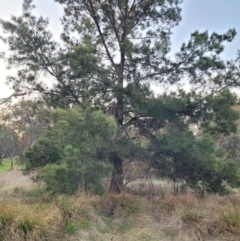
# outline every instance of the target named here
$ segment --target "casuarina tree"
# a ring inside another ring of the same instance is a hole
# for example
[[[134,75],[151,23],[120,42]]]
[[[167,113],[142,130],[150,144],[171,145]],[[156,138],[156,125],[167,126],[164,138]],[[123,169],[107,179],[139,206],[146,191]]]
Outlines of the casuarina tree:
[[[220,114],[215,105],[218,99],[222,108],[228,100],[223,92],[228,88],[239,84],[239,67],[236,61],[223,62],[219,56],[223,50],[223,43],[232,41],[237,32],[233,28],[223,34],[194,31],[191,35],[189,42],[183,44],[181,48],[174,58],[169,57],[171,30],[181,21],[181,0],[55,0],[63,6],[65,11],[62,21],[64,32],[61,36],[62,43],[56,43],[47,29],[48,20],[41,17],[37,18],[32,12],[34,7],[31,0],[24,0],[22,17],[12,17],[11,21],[1,20],[1,25],[6,34],[1,38],[10,46],[10,55],[6,58],[10,66],[18,67],[18,74],[7,79],[15,91],[19,93],[37,91],[52,105],[64,107],[71,105],[89,105],[102,109],[105,113],[114,115],[116,123],[121,131],[117,139],[121,144],[121,140],[131,128],[135,129],[130,134],[137,133],[152,140],[157,128],[163,135],[172,125],[177,126],[184,132],[191,125],[197,125],[198,129],[206,129],[208,123],[213,124],[211,131],[221,132],[223,124],[220,120],[224,115],[224,110]],[[113,151],[109,156],[113,169],[110,191],[120,193],[123,189],[123,158],[118,151]],[[225,119],[230,126],[228,131],[234,130],[234,114],[228,118],[225,114]],[[157,96],[151,89],[155,87],[160,85],[164,90]],[[191,91],[187,92],[179,88],[179,84],[190,87]],[[168,91],[170,85],[175,93]]]

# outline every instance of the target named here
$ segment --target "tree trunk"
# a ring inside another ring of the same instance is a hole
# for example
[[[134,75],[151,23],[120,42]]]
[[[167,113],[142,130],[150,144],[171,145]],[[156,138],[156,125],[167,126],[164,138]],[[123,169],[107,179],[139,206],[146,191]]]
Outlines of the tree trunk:
[[[112,162],[113,168],[110,185],[109,192],[112,193],[120,194],[124,189],[123,176],[123,161],[119,156],[117,152],[112,152],[110,156],[110,161]],[[117,93],[117,105],[115,111],[115,120],[118,126],[122,128],[123,122],[124,102],[124,97],[123,95],[122,90]],[[121,88],[119,89],[123,88],[123,82],[124,62],[125,58],[124,53],[121,49],[121,59],[120,66],[116,71],[118,75],[118,86]]]
[[[2,161],[3,163],[4,156],[3,154],[0,158],[0,166],[4,165],[3,164]]]
[[[109,192],[112,193],[120,194],[124,189],[123,178],[123,174],[122,159],[119,157],[117,152],[112,152],[110,156],[110,161],[112,162],[113,168],[111,179],[110,188],[109,187]]]
[[[13,157],[15,153],[16,149],[14,149],[12,153],[10,158],[11,164],[11,169],[13,169]]]
[[[4,158],[5,158],[6,154],[5,156],[4,152],[0,152],[0,166],[2,166],[4,164],[2,163]]]

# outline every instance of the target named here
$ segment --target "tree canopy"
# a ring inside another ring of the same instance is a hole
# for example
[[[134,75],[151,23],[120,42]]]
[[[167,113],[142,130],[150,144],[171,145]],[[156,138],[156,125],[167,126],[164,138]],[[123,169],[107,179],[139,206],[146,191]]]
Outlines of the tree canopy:
[[[161,159],[170,164],[176,149],[180,148],[176,153],[182,152],[186,147],[181,146],[186,141],[191,147],[193,151],[201,145],[191,128],[195,128],[199,135],[203,136],[207,133],[213,136],[221,133],[226,134],[236,131],[236,121],[239,115],[230,107],[237,103],[237,98],[230,92],[229,88],[238,86],[240,77],[239,67],[239,57],[231,61],[224,61],[219,57],[224,49],[224,44],[233,40],[236,34],[235,29],[230,29],[225,33],[221,34],[196,31],[192,33],[188,42],[183,44],[173,59],[169,57],[171,29],[181,21],[181,0],[55,0],[63,6],[65,11],[62,21],[64,32],[61,36],[62,42],[56,43],[47,29],[49,20],[34,16],[32,12],[34,6],[31,0],[24,0],[22,17],[14,17],[9,21],[0,21],[5,34],[2,38],[9,46],[11,55],[6,58],[10,67],[18,67],[17,76],[8,77],[8,82],[16,92],[37,92],[41,94],[50,106],[66,108],[74,106],[90,106],[96,109],[101,109],[104,113],[115,117],[115,121],[119,129],[117,140],[120,146],[124,138],[147,149],[149,144],[149,151],[144,158],[149,159],[159,158],[159,155],[152,155],[153,151],[161,154]],[[120,193],[123,189],[123,163],[125,158],[118,149],[109,154],[113,169],[110,191]],[[153,86],[170,87],[175,91],[170,92],[167,88],[158,95],[152,91]],[[201,165],[197,158],[189,153],[189,158]],[[182,164],[188,159],[180,154],[179,159]],[[209,149],[214,153],[216,151],[213,147]],[[207,160],[212,163],[214,158],[210,160],[208,155]],[[185,90],[185,86],[189,87],[190,91]],[[91,132],[91,125],[87,131]]]

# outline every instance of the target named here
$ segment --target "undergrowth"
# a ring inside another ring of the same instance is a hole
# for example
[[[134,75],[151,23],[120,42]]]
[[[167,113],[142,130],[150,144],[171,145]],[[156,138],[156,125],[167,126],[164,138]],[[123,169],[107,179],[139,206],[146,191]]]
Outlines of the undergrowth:
[[[191,192],[183,194],[174,195],[168,192],[159,192],[161,194],[150,197],[142,197],[143,190],[141,190],[141,195],[137,195],[135,188],[134,195],[129,188],[128,193],[124,193],[120,195],[107,194],[103,197],[86,195],[80,192],[74,196],[58,195],[51,194],[35,184],[26,187],[18,183],[17,187],[7,190],[3,185],[0,189],[0,241],[7,241],[13,240],[22,241],[91,241],[95,240],[102,241],[188,241],[200,240],[223,241],[235,241],[239,240],[240,230],[240,196],[238,193],[223,197],[215,195],[198,196]]]

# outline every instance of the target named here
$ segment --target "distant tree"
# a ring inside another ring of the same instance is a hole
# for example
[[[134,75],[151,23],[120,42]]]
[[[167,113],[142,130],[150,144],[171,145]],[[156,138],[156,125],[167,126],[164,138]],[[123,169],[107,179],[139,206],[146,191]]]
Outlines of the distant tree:
[[[2,165],[2,162],[4,158],[12,158],[16,152],[17,148],[17,135],[14,130],[15,129],[10,128],[10,127],[3,124],[0,124],[0,165]]]
[[[194,123],[201,131],[205,130],[215,134],[223,132],[229,133],[235,130],[234,123],[235,115],[228,107],[236,99],[226,90],[230,87],[239,85],[239,60],[224,62],[219,56],[223,50],[224,42],[231,42],[236,35],[236,31],[232,29],[223,34],[194,31],[191,35],[188,43],[184,43],[174,59],[169,58],[171,29],[178,24],[181,19],[180,0],[128,0],[124,1],[116,0],[111,1],[97,0],[55,0],[66,8],[62,21],[65,30],[62,35],[63,45],[53,42],[51,33],[47,31],[48,20],[32,15],[32,0],[24,0],[22,17],[12,17],[11,21],[1,20],[1,25],[6,35],[2,38],[9,46],[12,54],[7,58],[10,67],[18,67],[18,74],[14,77],[9,77],[8,81],[16,92],[36,91],[42,94],[46,101],[57,106],[65,107],[71,105],[91,105],[113,115],[120,130],[118,139],[120,144],[123,137],[128,136],[130,128],[151,142],[167,133],[174,126],[186,132]],[[123,168],[124,158],[119,151],[113,151],[109,156],[113,168],[110,192],[120,193],[124,188],[123,181]],[[160,85],[164,88],[170,86],[177,91],[172,93],[166,89],[158,96],[151,91],[152,86]],[[189,93],[178,87],[180,83],[192,88]],[[47,82],[51,78],[51,85]],[[233,101],[229,103],[228,97]]]
[[[11,166],[13,166],[13,157],[21,155],[24,151],[36,142],[39,137],[44,133],[50,124],[50,118],[51,112],[50,108],[45,105],[40,99],[36,99],[28,100],[23,99],[13,104],[9,100],[1,106],[0,113],[0,123],[1,127],[0,136],[0,140],[1,146],[0,150],[1,163],[4,158],[10,158],[11,162]]]
[[[17,137],[17,142],[15,143],[16,149],[16,153],[14,154],[19,154],[25,151],[29,147],[34,144],[37,140],[46,130],[51,123],[51,110],[41,99],[37,99],[27,100],[23,99],[13,104],[12,103],[8,103],[2,106],[0,115],[1,117],[2,123],[12,129]]]

